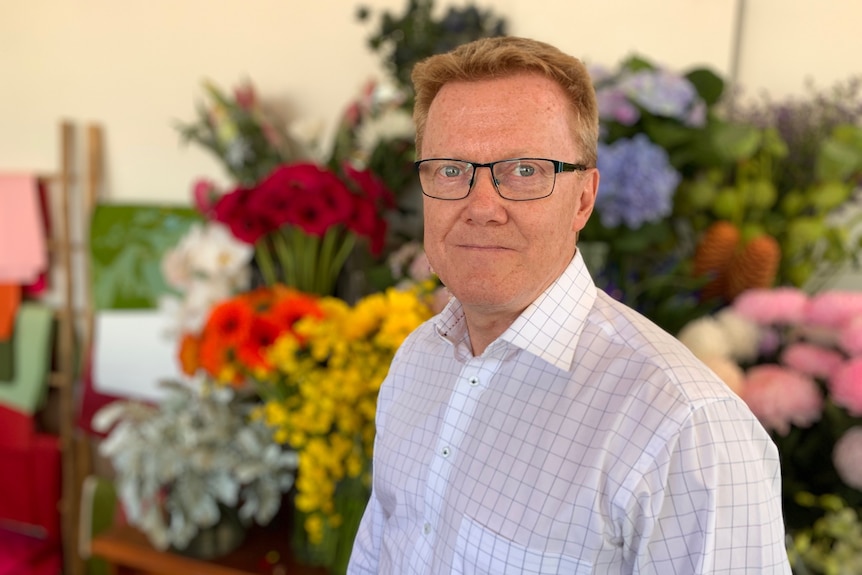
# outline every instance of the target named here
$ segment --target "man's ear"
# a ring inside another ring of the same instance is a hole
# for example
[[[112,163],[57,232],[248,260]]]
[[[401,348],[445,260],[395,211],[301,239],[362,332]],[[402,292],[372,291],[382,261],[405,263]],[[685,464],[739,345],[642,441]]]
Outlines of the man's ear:
[[[585,226],[594,209],[599,184],[600,176],[598,169],[594,168],[583,174],[582,173],[578,189],[580,193],[578,209],[573,222],[573,231],[579,231]]]

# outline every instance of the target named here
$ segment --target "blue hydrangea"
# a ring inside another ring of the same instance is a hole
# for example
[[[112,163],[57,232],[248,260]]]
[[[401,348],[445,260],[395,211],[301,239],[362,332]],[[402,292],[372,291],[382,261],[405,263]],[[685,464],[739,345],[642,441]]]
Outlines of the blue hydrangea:
[[[693,84],[684,77],[665,70],[655,70],[645,69],[627,75],[620,80],[618,87],[633,101],[646,110],[653,114],[676,119],[694,126],[703,125],[695,123],[699,120],[697,114],[692,115],[692,108],[699,107],[700,98]]]
[[[652,142],[643,134],[638,134],[630,139],[620,139],[610,145],[599,143],[597,166],[600,172],[600,185],[596,201],[596,208],[602,224],[607,228],[615,228],[623,224],[634,230],[646,223],[656,221],[668,216],[672,212],[674,192],[681,179],[680,175],[670,164],[666,151]]]

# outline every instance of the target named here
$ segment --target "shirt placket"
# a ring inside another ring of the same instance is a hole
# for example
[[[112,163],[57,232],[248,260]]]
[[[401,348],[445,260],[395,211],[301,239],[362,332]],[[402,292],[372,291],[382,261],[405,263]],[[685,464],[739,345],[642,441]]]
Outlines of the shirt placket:
[[[425,506],[425,514],[422,532],[426,545],[419,546],[425,551],[418,554],[417,558],[425,567],[431,563],[429,554],[434,545],[452,470],[462,456],[461,451],[465,436],[474,418],[480,397],[488,385],[492,376],[500,369],[501,359],[480,357],[467,360],[459,374],[445,410],[439,434],[433,447],[434,453],[431,460],[424,498]]]

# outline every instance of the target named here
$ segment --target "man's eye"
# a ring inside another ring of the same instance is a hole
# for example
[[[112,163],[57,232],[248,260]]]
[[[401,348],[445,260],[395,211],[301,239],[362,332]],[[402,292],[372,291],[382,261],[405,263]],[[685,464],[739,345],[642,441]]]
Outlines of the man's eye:
[[[517,176],[523,177],[527,177],[535,175],[537,169],[531,164],[520,163],[517,167],[515,172]]]
[[[463,170],[459,167],[454,165],[448,165],[442,167],[440,171],[442,175],[448,178],[458,177],[462,175]]]

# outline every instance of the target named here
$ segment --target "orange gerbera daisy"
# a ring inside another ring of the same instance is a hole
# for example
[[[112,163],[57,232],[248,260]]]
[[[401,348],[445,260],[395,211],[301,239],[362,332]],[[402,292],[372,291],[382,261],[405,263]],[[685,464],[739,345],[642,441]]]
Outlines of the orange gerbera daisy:
[[[205,338],[215,340],[226,346],[231,345],[237,345],[247,338],[254,315],[254,310],[248,302],[238,298],[234,298],[221,303],[214,307],[204,329]]]
[[[269,314],[273,321],[283,329],[287,330],[291,330],[295,322],[304,317],[311,316],[319,318],[323,316],[323,312],[321,308],[317,297],[299,292],[293,292],[275,302]]]
[[[247,338],[237,347],[237,356],[240,362],[247,368],[251,370],[263,368],[270,369],[271,365],[265,358],[265,350],[274,343],[283,330],[280,326],[270,319],[262,316],[255,316],[252,321]]]

